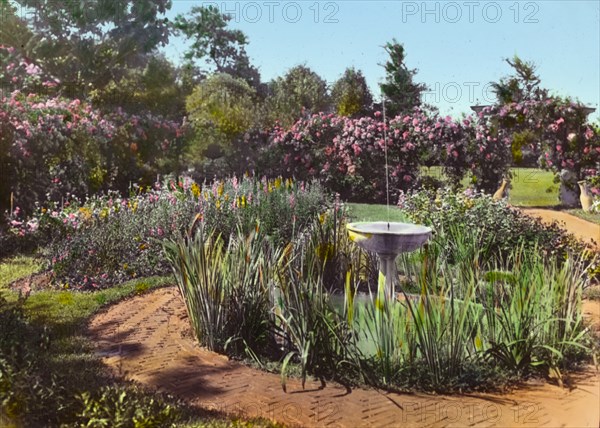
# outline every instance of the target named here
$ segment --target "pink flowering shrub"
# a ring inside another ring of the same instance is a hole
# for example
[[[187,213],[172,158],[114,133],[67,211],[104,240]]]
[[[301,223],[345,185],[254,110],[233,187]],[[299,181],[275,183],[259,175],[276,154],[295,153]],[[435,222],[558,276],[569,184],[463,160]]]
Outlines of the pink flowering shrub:
[[[509,169],[512,164],[510,138],[487,116],[480,114],[477,122],[470,118],[465,119],[465,128],[468,135],[466,139],[467,148],[466,161],[471,174],[472,182],[476,190],[489,194],[495,192],[500,184],[503,177],[509,177]]]
[[[52,94],[60,83],[59,81],[45,72],[31,60],[22,56],[19,51],[13,47],[0,44],[0,63],[2,66],[0,69],[0,97],[5,93],[9,93],[15,90],[20,90],[24,92],[30,92]]]
[[[119,110],[105,115],[84,102],[58,97],[44,97],[15,90],[7,97],[0,98],[0,168],[9,180],[2,180],[1,186],[0,211],[9,208],[9,197],[12,192],[16,204],[27,213],[31,212],[36,201],[51,199],[59,202],[67,193],[82,196],[104,190],[112,189],[124,191],[132,181],[147,185],[152,182],[158,172],[172,168],[169,160],[174,158],[182,139],[184,131],[178,123],[148,114],[141,116],[128,115]]]
[[[558,175],[564,169],[572,171],[579,180],[593,177],[600,174],[600,140],[597,130],[587,122],[587,114],[582,105],[557,98],[551,98],[544,100],[533,100],[485,108],[479,116],[490,136],[502,142],[504,147],[498,146],[493,152],[509,157],[518,162],[523,156],[524,150],[537,157],[540,168],[554,171]]]
[[[422,111],[415,110],[412,114],[393,118],[384,125],[381,113],[376,111],[374,117],[350,118],[321,113],[300,120],[287,130],[275,128],[272,138],[272,148],[282,162],[278,172],[286,176],[320,179],[328,188],[340,194],[343,199],[368,202],[372,201],[385,202],[385,159],[384,126],[387,134],[387,155],[389,166],[389,181],[392,194],[413,187],[417,180],[420,165],[443,163],[448,158],[447,167],[456,172],[456,176],[464,173],[464,167],[456,159],[464,150],[464,132],[461,124],[454,122],[448,118],[442,119]],[[442,152],[444,161],[440,160]]]

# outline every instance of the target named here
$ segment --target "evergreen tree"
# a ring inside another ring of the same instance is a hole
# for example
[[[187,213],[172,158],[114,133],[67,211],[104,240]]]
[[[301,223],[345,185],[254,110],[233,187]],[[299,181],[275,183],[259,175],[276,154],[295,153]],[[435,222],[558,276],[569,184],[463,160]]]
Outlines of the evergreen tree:
[[[427,89],[426,85],[415,83],[414,78],[417,73],[417,69],[408,69],[405,63],[405,51],[403,46],[394,39],[383,47],[389,56],[389,60],[384,65],[386,76],[385,82],[380,85],[381,90],[386,98],[386,107],[389,113],[390,117],[402,113],[407,112],[421,105],[421,93]]]

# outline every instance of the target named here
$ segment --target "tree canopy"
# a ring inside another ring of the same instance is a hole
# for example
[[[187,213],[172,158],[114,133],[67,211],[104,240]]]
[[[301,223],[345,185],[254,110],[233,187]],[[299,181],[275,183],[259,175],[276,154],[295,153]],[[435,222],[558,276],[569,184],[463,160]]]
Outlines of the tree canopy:
[[[285,125],[289,125],[298,119],[305,113],[314,113],[330,110],[330,99],[326,81],[315,72],[305,65],[299,65],[292,68],[282,77],[278,77],[270,82],[269,87],[268,109],[272,120],[276,120]]]
[[[364,76],[361,71],[353,68],[347,68],[342,76],[333,84],[331,94],[333,105],[338,115],[351,117],[361,115],[366,115],[370,109],[373,103],[373,98],[367,84]]]
[[[504,61],[512,67],[514,74],[503,77],[497,82],[492,82],[492,88],[499,104],[517,103],[529,100],[538,100],[548,98],[548,91],[540,87],[541,80],[536,72],[536,67],[534,63],[529,61],[525,61],[515,55],[512,60],[507,58]]]
[[[101,88],[111,81],[120,80],[130,67],[143,67],[147,61],[147,55],[168,42],[169,34],[168,20],[164,15],[171,6],[171,0],[103,0],[89,1],[15,0],[16,5],[31,13],[26,13],[26,21],[33,34],[32,40],[27,46],[26,55],[32,58],[47,72],[72,86],[80,93],[84,93],[93,88]]]
[[[184,36],[193,42],[183,57],[189,62],[202,61],[210,68],[202,70],[206,73],[214,72],[227,74],[243,79],[256,89],[260,87],[260,75],[257,69],[252,66],[245,50],[248,40],[242,31],[228,28],[228,23],[232,17],[221,13],[215,6],[199,7],[192,7],[191,12],[185,15],[178,15],[173,24],[176,34]]]

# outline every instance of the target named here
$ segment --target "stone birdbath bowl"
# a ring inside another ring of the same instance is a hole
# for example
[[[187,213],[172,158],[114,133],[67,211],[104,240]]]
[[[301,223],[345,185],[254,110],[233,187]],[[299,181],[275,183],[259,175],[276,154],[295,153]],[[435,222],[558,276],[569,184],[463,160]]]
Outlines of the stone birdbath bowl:
[[[416,250],[423,246],[431,236],[432,229],[425,226],[407,223],[391,222],[355,222],[347,225],[347,231],[351,240],[360,247],[370,252],[376,253],[379,259],[379,292],[384,291],[385,298],[389,303],[394,295],[394,283],[397,276],[396,259],[399,254]]]

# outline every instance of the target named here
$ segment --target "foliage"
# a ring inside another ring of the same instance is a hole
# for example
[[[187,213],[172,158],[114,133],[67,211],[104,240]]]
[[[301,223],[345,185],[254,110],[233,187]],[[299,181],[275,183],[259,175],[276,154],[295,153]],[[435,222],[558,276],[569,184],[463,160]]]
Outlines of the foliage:
[[[282,335],[288,345],[282,366],[282,384],[285,391],[287,367],[291,360],[300,363],[303,386],[308,372],[321,376],[334,374],[339,363],[344,360],[346,341],[349,336],[349,331],[339,314],[334,310],[327,292],[327,286],[331,286],[331,282],[327,282],[325,265],[329,262],[333,264],[340,262],[336,258],[337,249],[329,240],[325,240],[313,229],[292,244],[287,258],[283,263],[279,263],[278,276],[274,296],[275,314],[277,318],[276,332]]]
[[[536,73],[536,67],[533,62],[525,61],[515,55],[512,60],[507,58],[504,61],[514,70],[514,75],[502,77],[498,82],[492,82],[492,89],[496,96],[499,105],[503,105],[531,100],[539,100],[548,98],[547,90],[538,87],[541,81],[539,77]]]
[[[492,195],[498,188],[503,178],[510,178],[510,167],[512,158],[511,145],[511,139],[506,128],[499,127],[492,117],[480,112],[478,120],[468,129],[469,135],[467,154],[467,162],[471,162],[470,168],[475,189]]]
[[[480,122],[484,121],[492,137],[504,141],[504,147],[499,146],[496,152],[504,157],[511,156],[516,160],[522,159],[524,149],[539,156],[539,165],[545,169],[552,170],[558,176],[561,170],[566,169],[573,172],[578,181],[600,175],[598,163],[600,159],[600,138],[595,128],[587,123],[587,113],[583,105],[567,100],[556,98],[548,98],[540,101],[534,100],[487,107],[479,114]],[[575,187],[575,183],[570,184]]]
[[[0,81],[3,85],[0,89],[0,97],[8,97],[9,94],[17,90],[28,93],[43,94],[54,94],[58,90],[59,80],[45,72],[33,61],[23,54],[22,50],[14,47],[8,44],[0,44],[0,62],[4,65],[0,71]]]
[[[93,289],[111,286],[131,278],[166,273],[169,269],[162,253],[161,241],[173,237],[186,230],[197,213],[208,227],[215,228],[225,241],[240,228],[246,234],[257,227],[277,243],[286,242],[299,230],[305,227],[328,204],[328,198],[319,184],[297,183],[279,178],[272,180],[244,177],[241,181],[234,177],[226,180],[200,185],[187,178],[165,180],[164,184],[156,183],[154,189],[140,189],[129,198],[123,198],[114,192],[84,200],[71,199],[63,208],[55,205],[42,208],[30,219],[17,222],[12,233],[46,238],[52,240],[44,252],[55,284],[78,289]],[[34,230],[28,225],[35,225]]]
[[[331,89],[331,94],[332,102],[336,112],[339,116],[356,117],[369,115],[373,102],[373,98],[367,84],[364,76],[361,71],[353,68],[347,68],[344,73],[333,85]]]
[[[10,2],[5,0],[0,2],[0,14],[2,25],[0,28],[0,44],[14,48],[14,49],[24,49],[32,37],[32,34],[23,20],[19,15],[19,10]],[[8,80],[1,79],[5,84]],[[24,52],[21,50],[21,54]]]
[[[251,355],[262,350],[269,345],[269,337],[267,333],[269,326],[270,290],[273,285],[273,262],[279,258],[278,253],[272,253],[261,232],[252,232],[246,237],[240,233],[234,236],[226,247],[222,237],[205,231],[205,225],[201,223],[194,236],[180,237],[174,242],[165,241],[164,246],[165,254],[172,267],[180,292],[184,296],[192,325],[199,341],[211,350],[222,351],[227,349],[230,353],[239,354],[244,351]]]
[[[416,109],[412,114],[392,118],[384,125],[381,112],[375,112],[374,117],[365,117],[354,119],[324,114],[314,115],[300,120],[288,129],[277,127],[273,130],[272,144],[278,158],[284,159],[277,173],[304,178],[320,178],[329,189],[340,194],[342,199],[364,202],[384,202],[386,197],[384,126],[387,136],[387,155],[389,167],[389,181],[392,198],[400,190],[407,190],[415,185],[421,163],[435,163],[443,155],[445,167],[449,173],[455,171],[454,179],[459,182],[465,172],[465,128],[471,125],[470,120],[462,123],[452,121],[451,117],[441,118]]]
[[[233,140],[244,133],[257,123],[258,119],[256,108],[257,95],[255,90],[244,81],[226,74],[213,74],[197,86],[186,101],[186,108],[190,121],[196,132],[194,142],[189,146],[188,151],[194,158],[198,158],[198,154],[214,158],[220,157],[232,149]]]
[[[168,21],[164,16],[171,5],[170,0],[151,0],[114,2],[110,1],[88,2],[62,2],[30,0],[17,0],[16,4],[21,7],[34,9],[37,13],[28,15],[27,23],[34,35],[34,41],[27,46],[26,55],[34,59],[39,67],[64,82],[69,82],[74,96],[82,96],[89,88],[101,89],[112,79],[119,80],[131,68],[143,65],[147,55],[159,46],[167,43],[169,34]]]
[[[281,126],[290,126],[299,119],[309,114],[316,114],[320,112],[328,112],[330,104],[329,95],[327,91],[327,83],[315,72],[306,66],[299,65],[290,69],[283,77],[279,77],[273,80],[269,84],[269,95],[267,99],[267,108],[269,116],[269,121],[272,123],[278,122]]]
[[[178,15],[172,25],[177,34],[182,34],[188,39],[192,39],[192,44],[185,54],[187,61],[202,60],[211,65],[212,71],[231,75],[235,78],[244,80],[248,85],[256,90],[260,88],[260,75],[257,69],[251,65],[245,50],[247,39],[242,31],[227,28],[228,22],[232,19],[229,15],[221,13],[216,6],[195,6],[185,15]]]
[[[120,80],[113,79],[102,88],[90,91],[89,97],[94,106],[104,111],[121,108],[129,114],[139,114],[143,112],[151,112],[155,115],[161,115],[168,118],[177,119],[184,115],[185,110],[184,99],[186,94],[178,81],[180,73],[171,62],[162,55],[149,56],[147,63],[143,68],[135,68],[129,69]]]
[[[415,83],[413,80],[417,73],[417,69],[408,69],[405,63],[405,50],[402,44],[394,39],[383,47],[389,56],[389,60],[384,65],[386,76],[385,83],[380,84],[381,91],[386,96],[386,105],[391,116],[410,113],[416,107],[421,106],[421,94],[428,88],[423,84]]]
[[[240,231],[225,245],[221,236],[214,233],[214,229],[201,222],[195,234],[164,242],[164,248],[187,306],[191,321],[200,343],[212,349],[235,355],[245,354],[260,363],[265,356],[272,357],[280,354],[284,359],[282,374],[283,378],[289,363],[299,361],[304,379],[309,371],[322,374],[335,372],[336,363],[342,360],[344,344],[343,338],[346,333],[342,321],[330,305],[326,287],[340,277],[339,273],[348,263],[341,264],[336,254],[349,248],[349,242],[343,230],[344,222],[340,218],[323,214],[306,228],[300,229],[289,243],[277,243],[259,231],[245,234]]]
[[[134,386],[126,388],[117,385],[102,387],[96,392],[84,391],[75,397],[80,403],[82,409],[78,416],[79,426],[110,427],[128,428],[133,427],[158,427],[173,426],[177,423],[185,422],[185,413],[175,404],[163,401],[158,397],[154,397]],[[168,397],[172,403],[177,401],[173,398]]]
[[[48,199],[59,201],[70,193],[82,197],[87,194],[110,189],[125,191],[132,181],[142,184],[150,184],[155,176],[164,169],[174,169],[178,147],[182,142],[183,132],[180,124],[151,114],[129,115],[120,110],[105,115],[79,99],[71,100],[59,97],[39,97],[34,94],[26,95],[16,90],[9,97],[0,99],[0,145],[3,149],[0,159],[0,168],[14,179],[0,183],[3,197],[0,201],[0,210],[19,207],[24,214],[31,213],[36,202]],[[14,196],[14,205],[10,199],[11,192]]]
[[[468,188],[464,193],[455,193],[445,190],[433,191],[422,191],[401,195],[398,206],[410,216],[411,220],[417,223],[430,225],[443,237],[449,229],[456,229],[465,234],[477,236],[482,262],[505,260],[518,248],[522,246],[529,251],[535,251],[554,259],[563,260],[570,251],[581,252],[584,248],[573,236],[566,233],[555,223],[549,226],[545,225],[538,220],[530,217],[509,206],[505,201],[494,201],[491,196],[474,192]],[[454,257],[450,249],[448,249],[448,257]]]

